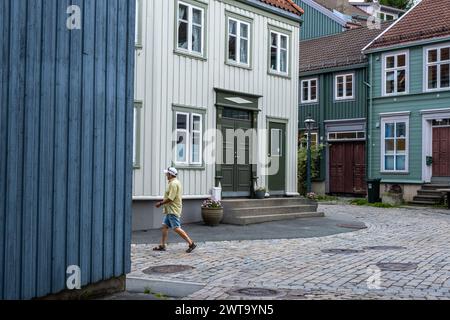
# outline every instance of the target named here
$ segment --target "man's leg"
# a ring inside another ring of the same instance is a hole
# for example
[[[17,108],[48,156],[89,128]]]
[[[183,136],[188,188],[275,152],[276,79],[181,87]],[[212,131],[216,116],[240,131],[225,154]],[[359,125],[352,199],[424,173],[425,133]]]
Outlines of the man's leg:
[[[192,246],[193,242],[184,230],[180,228],[177,228],[173,230],[186,241],[189,245],[190,246]]]
[[[166,247],[166,245],[168,241],[169,231],[169,227],[165,225],[164,225],[162,229],[162,239],[161,246]]]

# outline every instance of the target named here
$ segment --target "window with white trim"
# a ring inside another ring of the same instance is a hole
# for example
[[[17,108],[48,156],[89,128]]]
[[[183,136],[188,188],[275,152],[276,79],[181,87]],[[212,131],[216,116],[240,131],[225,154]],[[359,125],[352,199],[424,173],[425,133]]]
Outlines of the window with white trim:
[[[409,144],[409,117],[400,117],[398,118],[388,118],[382,119],[382,134],[381,138],[382,164],[382,172],[408,172]]]
[[[202,165],[203,141],[203,115],[194,113],[182,112],[176,112],[176,132],[175,163],[178,165]]]
[[[400,52],[402,53],[384,55],[383,60],[383,95],[393,95],[406,93],[408,89],[408,84],[409,70],[408,66],[409,56],[408,52]]]
[[[228,19],[228,62],[245,65],[246,66],[250,66],[250,36],[251,29],[249,23],[230,17]]]
[[[353,99],[354,97],[354,75],[352,72],[351,74],[347,74],[337,75],[335,78],[335,100],[342,100]]]
[[[448,44],[447,46],[430,48],[426,49],[426,72],[425,70],[426,78],[426,91],[450,89],[450,47]]]
[[[289,36],[285,34],[270,30],[270,71],[283,74],[288,74],[289,45]]]
[[[177,34],[177,48],[180,50],[195,54],[203,54],[204,46],[204,9],[200,7],[194,6],[188,3],[182,2],[178,2],[177,27],[178,27]]]
[[[318,132],[311,132],[311,147],[313,148],[317,148],[319,145],[319,136]],[[303,148],[307,148],[308,140],[308,136],[309,136],[308,132],[304,132],[303,135],[302,137],[301,135],[300,147]]]
[[[395,20],[395,16],[393,15],[381,12],[378,13],[378,18],[383,21],[390,21]]]
[[[304,103],[317,103],[318,101],[318,78],[311,78],[313,79],[302,80],[301,83],[301,102]]]

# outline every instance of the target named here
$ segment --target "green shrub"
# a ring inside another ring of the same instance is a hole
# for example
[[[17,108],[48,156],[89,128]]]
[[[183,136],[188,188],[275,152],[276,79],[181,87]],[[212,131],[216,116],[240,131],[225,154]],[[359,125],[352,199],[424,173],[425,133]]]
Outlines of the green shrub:
[[[300,147],[298,151],[298,191],[301,195],[306,196],[307,190],[306,179],[307,181],[307,148]],[[312,179],[318,178],[319,174],[321,154],[324,147],[323,145],[319,145],[319,146],[311,148],[311,163],[312,161],[311,169]],[[306,139],[302,139],[302,143],[306,143]]]

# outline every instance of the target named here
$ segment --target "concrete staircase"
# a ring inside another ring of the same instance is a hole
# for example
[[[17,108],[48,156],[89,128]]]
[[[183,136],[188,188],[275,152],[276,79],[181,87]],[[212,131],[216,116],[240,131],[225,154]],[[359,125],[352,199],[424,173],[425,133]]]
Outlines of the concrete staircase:
[[[449,184],[424,184],[420,190],[418,191],[418,195],[414,197],[414,198],[411,204],[416,205],[421,205],[430,206],[442,204],[444,201],[444,196],[441,192],[437,191],[438,189],[449,188],[450,186]]]
[[[236,225],[247,225],[275,221],[314,217],[324,217],[324,213],[317,212],[318,204],[307,199],[294,197],[296,198],[273,198],[260,200],[254,199],[231,199],[223,200],[224,212],[224,218],[222,223]]]

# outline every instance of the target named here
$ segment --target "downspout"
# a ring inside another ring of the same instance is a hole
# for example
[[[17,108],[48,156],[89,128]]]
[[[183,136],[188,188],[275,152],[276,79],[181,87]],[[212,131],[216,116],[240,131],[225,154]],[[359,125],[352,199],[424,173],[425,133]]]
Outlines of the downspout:
[[[372,160],[370,151],[372,146],[372,128],[370,125],[370,118],[371,112],[373,108],[373,55],[370,55],[369,81],[368,85],[369,89],[369,102],[366,107],[366,129],[368,132],[366,151],[366,161],[367,165],[366,170],[366,182],[370,177],[369,173],[372,167]]]

